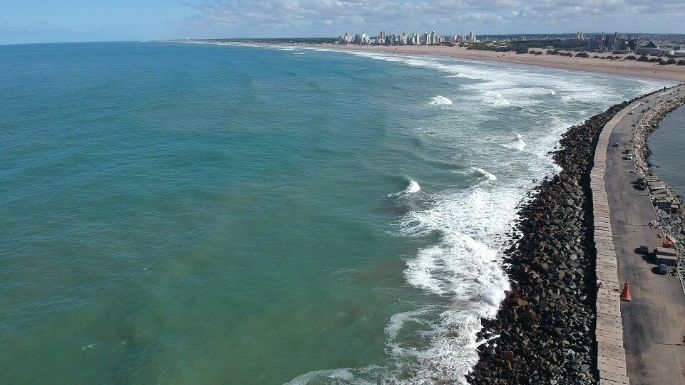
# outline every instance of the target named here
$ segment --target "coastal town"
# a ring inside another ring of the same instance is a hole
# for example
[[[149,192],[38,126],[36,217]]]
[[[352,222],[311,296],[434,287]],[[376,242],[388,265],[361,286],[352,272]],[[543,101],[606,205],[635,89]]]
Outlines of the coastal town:
[[[665,56],[669,58],[685,58],[685,42],[679,39],[673,40],[667,37],[657,41],[657,36],[642,37],[638,34],[600,33],[590,33],[578,32],[574,35],[542,36],[522,36],[518,37],[502,36],[495,36],[479,37],[472,31],[467,34],[443,35],[433,31],[421,33],[387,33],[381,30],[375,37],[363,32],[352,35],[347,33],[340,35],[335,43],[341,45],[402,46],[438,46],[442,45],[451,46],[459,45],[482,50],[505,50],[512,49],[522,53],[527,53],[529,48],[533,48],[536,44],[543,48],[551,50],[571,50],[589,52]]]

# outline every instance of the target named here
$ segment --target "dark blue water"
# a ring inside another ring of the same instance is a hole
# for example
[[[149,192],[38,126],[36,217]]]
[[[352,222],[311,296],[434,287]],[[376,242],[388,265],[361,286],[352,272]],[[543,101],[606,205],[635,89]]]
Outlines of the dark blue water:
[[[585,74],[439,59],[202,45],[135,43],[0,46],[0,384],[248,384],[401,382],[430,383],[434,377],[459,382],[476,359],[473,340],[481,316],[492,317],[507,285],[499,260],[500,241],[515,217],[516,207],[538,178],[556,171],[548,156],[564,129],[617,102],[661,85]]]
[[[685,148],[685,107],[680,107],[666,116],[660,124],[658,129],[648,137],[648,145],[652,152],[648,161],[653,165],[653,172],[668,184],[676,189],[680,194],[685,193],[685,157],[682,153],[682,149]]]

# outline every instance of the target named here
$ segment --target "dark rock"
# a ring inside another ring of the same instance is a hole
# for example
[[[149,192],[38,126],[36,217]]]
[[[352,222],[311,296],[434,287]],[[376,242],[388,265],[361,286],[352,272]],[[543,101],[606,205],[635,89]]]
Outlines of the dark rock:
[[[592,218],[592,201],[589,176],[593,163],[594,150],[601,130],[610,119],[630,102],[626,102],[612,107],[577,126],[571,127],[562,137],[559,148],[553,153],[554,161],[563,168],[559,175],[546,179],[529,195],[530,199],[519,211],[519,217],[511,234],[515,237],[505,252],[504,259],[509,265],[507,272],[512,281],[511,288],[495,320],[482,320],[483,329],[477,337],[500,335],[491,344],[479,346],[480,360],[466,379],[472,384],[505,384],[509,385],[532,384],[596,384],[596,360],[594,348],[595,290],[594,253]]]

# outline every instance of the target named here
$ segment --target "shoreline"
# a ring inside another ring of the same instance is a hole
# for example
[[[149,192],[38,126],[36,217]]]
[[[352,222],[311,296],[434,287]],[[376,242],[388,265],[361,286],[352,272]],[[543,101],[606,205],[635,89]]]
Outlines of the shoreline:
[[[543,181],[534,191],[533,199],[520,210],[520,219],[513,232],[521,235],[505,252],[504,260],[509,266],[506,270],[512,287],[494,320],[482,320],[483,328],[477,337],[482,341],[478,349],[480,359],[467,378],[470,384],[483,385],[495,383],[518,384],[558,383],[597,384],[595,340],[595,251],[593,239],[592,208],[590,177],[596,145],[603,127],[630,102],[622,102],[588,119],[582,124],[569,128],[560,141],[560,148],[554,154],[554,161],[563,168],[560,173]]]
[[[507,292],[495,319],[481,319],[483,329],[477,334],[479,360],[466,377],[470,385],[483,385],[495,383],[517,384],[550,383],[596,384],[609,378],[627,378],[633,368],[620,357],[630,352],[620,354],[616,348],[636,343],[630,333],[622,337],[620,311],[616,330],[608,323],[606,316],[615,317],[613,307],[619,305],[617,278],[609,279],[612,264],[615,276],[617,255],[625,258],[623,253],[614,255],[614,263],[606,259],[615,250],[599,250],[610,244],[597,239],[597,232],[605,231],[602,218],[596,228],[596,213],[610,214],[608,207],[595,207],[607,192],[590,176],[598,172],[603,176],[606,165],[595,165],[596,159],[607,158],[607,149],[598,145],[603,134],[605,148],[612,132],[605,129],[627,112],[623,109],[646,97],[665,92],[661,89],[615,105],[576,126],[570,127],[560,141],[560,149],[554,152],[554,161],[562,167],[561,173],[545,180],[531,193],[533,198],[519,210],[519,219],[510,234],[512,238],[504,254],[507,275],[511,282],[511,291]],[[657,128],[660,120],[671,111],[685,104],[685,93],[676,101],[671,100],[650,111],[654,115],[645,118],[632,143],[637,154],[636,167],[643,156],[646,173],[653,174],[646,161],[649,150],[646,146],[646,137]],[[661,226],[679,239],[681,259],[685,242],[685,219],[682,214],[669,214],[654,207]],[[602,191],[592,191],[600,186]],[[685,288],[681,275],[680,284]]]
[[[532,193],[532,199],[519,210],[519,219],[511,233],[512,238],[503,258],[509,266],[506,271],[512,285],[494,320],[481,319],[483,328],[478,334],[479,361],[466,378],[471,385],[499,383],[513,384],[552,383],[595,384],[599,382],[598,345],[596,333],[598,309],[597,268],[599,263],[595,241],[594,207],[591,179],[598,142],[605,126],[625,108],[636,101],[659,90],[615,105],[577,125],[569,128],[560,141],[560,148],[554,152],[554,161],[563,168],[560,173],[544,180]]]
[[[612,75],[650,80],[685,82],[685,66],[679,65],[661,65],[654,63],[646,63],[634,61],[612,60],[593,58],[563,57],[558,55],[547,55],[517,54],[513,52],[497,52],[491,51],[469,50],[464,47],[434,46],[360,46],[328,44],[311,45],[297,45],[298,46],[315,49],[326,49],[340,51],[379,53],[441,57],[486,62],[507,63],[590,73]]]

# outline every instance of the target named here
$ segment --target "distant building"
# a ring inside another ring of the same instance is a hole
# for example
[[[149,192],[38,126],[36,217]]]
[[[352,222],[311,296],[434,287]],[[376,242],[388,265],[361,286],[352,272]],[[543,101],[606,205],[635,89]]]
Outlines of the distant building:
[[[349,44],[353,42],[354,40],[354,38],[350,35],[348,33],[344,33],[346,34],[340,36],[339,39],[339,43],[342,44]]]
[[[477,41],[476,36],[473,32],[472,30],[467,37],[467,42],[471,43],[475,43]]]
[[[664,48],[660,48],[655,42],[650,41],[643,47],[638,51],[644,54],[661,55],[674,56],[675,52],[673,49]]]
[[[356,34],[354,39],[354,43],[356,44],[363,45],[367,45],[371,43],[371,39],[369,37],[366,33],[362,33],[360,34]]]

